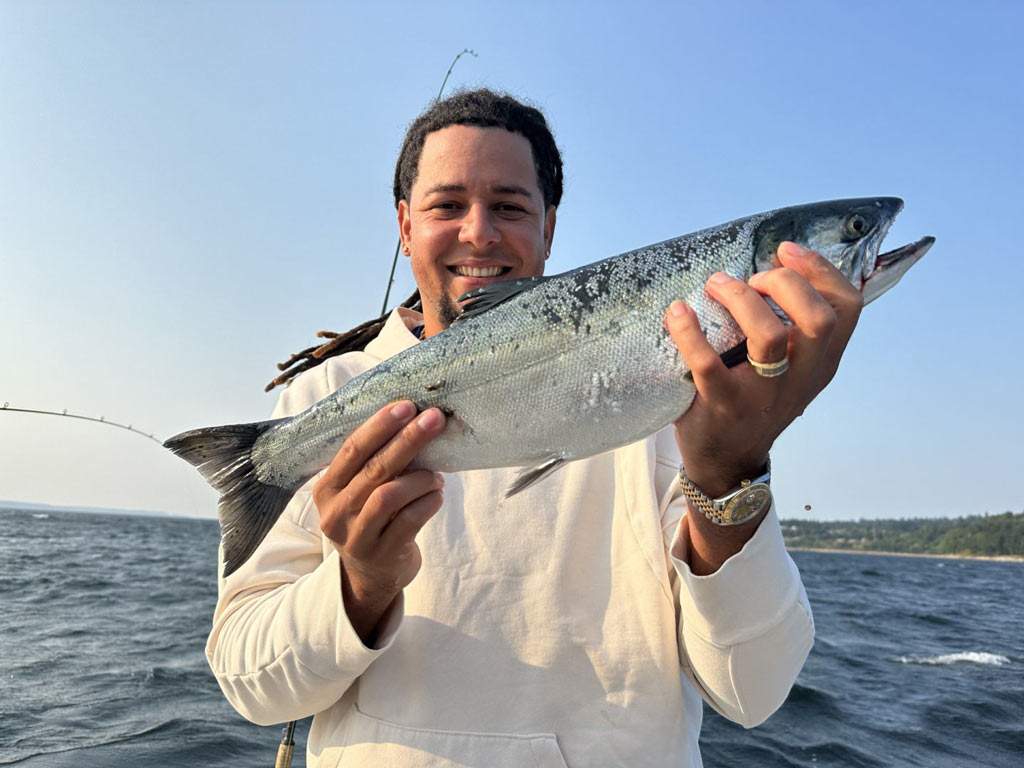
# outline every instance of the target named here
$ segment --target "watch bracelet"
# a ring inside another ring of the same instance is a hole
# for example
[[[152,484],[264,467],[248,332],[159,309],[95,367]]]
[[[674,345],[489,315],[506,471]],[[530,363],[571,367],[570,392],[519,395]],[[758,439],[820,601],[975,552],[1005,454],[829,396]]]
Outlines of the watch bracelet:
[[[730,526],[744,523],[756,515],[758,511],[753,511],[750,515],[735,521],[727,519],[723,513],[725,509],[719,510],[714,505],[714,501],[703,492],[686,474],[685,467],[681,464],[679,468],[679,476],[682,490],[685,497],[695,507],[702,512],[705,517],[713,523],[720,526]],[[740,486],[727,493],[726,496],[733,496],[755,484],[754,480],[746,479],[741,482]],[[765,469],[756,480],[767,474],[770,479],[771,465],[771,460],[768,456]],[[770,480],[762,484],[767,485]]]

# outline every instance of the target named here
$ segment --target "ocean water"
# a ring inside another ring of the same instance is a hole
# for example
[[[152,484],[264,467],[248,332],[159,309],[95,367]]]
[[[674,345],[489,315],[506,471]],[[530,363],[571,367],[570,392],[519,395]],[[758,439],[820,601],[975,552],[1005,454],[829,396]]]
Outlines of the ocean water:
[[[0,765],[124,768],[139,766],[273,767],[281,728],[252,726],[236,714],[224,700],[204,661],[203,648],[215,600],[216,525],[213,521],[0,510]],[[707,767],[860,766],[1024,766],[1024,564],[795,552],[815,612],[817,643],[787,702],[763,727],[745,731],[706,708],[701,747]],[[302,744],[307,724],[299,724],[295,766],[304,765]]]

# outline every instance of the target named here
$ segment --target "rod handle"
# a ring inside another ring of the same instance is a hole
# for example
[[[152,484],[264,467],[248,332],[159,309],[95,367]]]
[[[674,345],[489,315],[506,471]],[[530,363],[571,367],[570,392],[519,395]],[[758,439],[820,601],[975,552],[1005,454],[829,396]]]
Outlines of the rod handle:
[[[291,768],[292,760],[294,749],[294,744],[287,744],[281,743],[279,747],[276,761],[275,768]]]

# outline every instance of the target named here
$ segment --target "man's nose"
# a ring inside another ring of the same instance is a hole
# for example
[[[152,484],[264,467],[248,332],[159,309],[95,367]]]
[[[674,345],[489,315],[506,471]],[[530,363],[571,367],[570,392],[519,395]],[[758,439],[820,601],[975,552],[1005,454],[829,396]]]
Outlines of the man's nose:
[[[500,240],[500,233],[493,222],[491,213],[483,204],[472,204],[463,218],[460,233],[460,242],[468,243],[478,250],[484,249]]]

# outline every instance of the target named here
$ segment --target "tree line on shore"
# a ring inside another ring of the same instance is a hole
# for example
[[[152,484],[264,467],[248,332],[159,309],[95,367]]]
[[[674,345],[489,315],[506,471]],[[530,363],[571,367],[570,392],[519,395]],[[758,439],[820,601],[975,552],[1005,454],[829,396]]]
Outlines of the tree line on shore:
[[[795,548],[817,548],[882,551],[921,554],[938,554],[988,556],[1012,555],[1024,557],[1024,511],[1018,514],[1008,511],[1001,514],[963,517],[954,519],[913,519],[838,521],[784,520],[781,523],[786,545]]]

